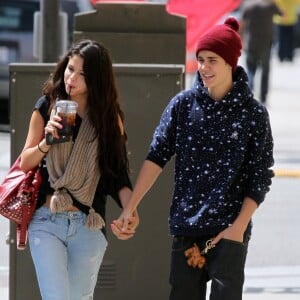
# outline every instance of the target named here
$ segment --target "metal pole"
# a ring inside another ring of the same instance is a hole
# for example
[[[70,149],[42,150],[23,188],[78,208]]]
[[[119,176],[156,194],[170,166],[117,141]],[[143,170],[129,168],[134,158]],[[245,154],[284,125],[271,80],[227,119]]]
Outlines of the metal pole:
[[[41,53],[40,62],[56,62],[59,56],[59,0],[40,0],[41,20],[41,44],[42,42],[41,49],[42,49]]]

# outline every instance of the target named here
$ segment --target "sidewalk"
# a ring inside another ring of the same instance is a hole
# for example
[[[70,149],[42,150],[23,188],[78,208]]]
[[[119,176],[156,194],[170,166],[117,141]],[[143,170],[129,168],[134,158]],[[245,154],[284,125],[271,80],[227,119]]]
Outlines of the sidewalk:
[[[275,149],[276,167],[279,174],[285,169],[290,170],[300,170],[300,87],[299,83],[300,73],[300,52],[299,49],[294,63],[278,63],[276,59],[273,59],[271,73],[271,83],[269,111],[275,144],[274,151]],[[291,176],[294,172],[290,172]],[[298,171],[298,178],[300,175]]]
[[[246,269],[246,277],[247,279],[244,288],[244,300],[288,300],[297,299],[299,300],[300,296],[300,266],[291,266],[289,267],[284,267],[250,268]]]
[[[286,212],[294,209],[299,212],[299,199],[300,173],[300,86],[299,82],[300,74],[300,53],[299,48],[294,63],[279,63],[275,54],[272,60],[270,76],[270,90],[267,105],[270,117],[274,140],[274,150],[275,164],[274,168],[276,176],[271,191],[267,196],[264,206],[258,210],[254,218],[254,233],[250,244],[246,267],[246,276],[243,300],[285,300],[300,299],[300,252],[297,250],[300,244],[299,236],[297,232],[300,224],[299,218]],[[272,225],[268,225],[270,219],[278,217],[281,213],[282,218],[274,220]],[[271,238],[270,234],[277,234],[279,238]],[[266,257],[260,257],[263,252]],[[260,251],[255,250],[258,246]]]

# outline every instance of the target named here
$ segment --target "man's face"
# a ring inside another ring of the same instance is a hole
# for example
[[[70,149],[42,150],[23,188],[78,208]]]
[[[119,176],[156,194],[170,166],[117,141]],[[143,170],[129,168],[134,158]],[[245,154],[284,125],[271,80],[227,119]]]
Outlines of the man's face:
[[[202,79],[203,83],[208,89],[213,97],[216,92],[217,95],[222,94],[226,94],[232,85],[232,68],[222,57],[215,53],[211,51],[205,50],[201,50],[198,54],[197,61],[198,59],[198,70]]]

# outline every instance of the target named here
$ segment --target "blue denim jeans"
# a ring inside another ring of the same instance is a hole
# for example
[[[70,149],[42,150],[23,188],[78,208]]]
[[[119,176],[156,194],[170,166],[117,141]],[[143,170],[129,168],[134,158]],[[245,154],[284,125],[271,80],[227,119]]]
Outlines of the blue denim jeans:
[[[36,211],[29,226],[29,243],[31,255],[33,259],[41,294],[43,300],[89,300],[93,299],[94,290],[97,280],[99,270],[107,245],[107,241],[101,230],[91,230],[85,227],[85,223],[86,215],[80,211],[72,211],[54,214],[50,212],[49,208],[43,206]]]
[[[244,280],[244,270],[249,238],[244,238],[244,243],[223,239],[213,248],[208,253],[206,257],[206,262],[203,268],[193,268],[187,264],[187,259],[184,254],[185,251],[196,243],[202,251],[205,247],[205,243],[210,237],[200,239],[180,236],[174,237],[172,247],[170,281],[171,287],[170,300],[181,300],[185,299],[192,300],[206,300],[207,282],[211,279],[211,285],[210,300],[241,300]]]

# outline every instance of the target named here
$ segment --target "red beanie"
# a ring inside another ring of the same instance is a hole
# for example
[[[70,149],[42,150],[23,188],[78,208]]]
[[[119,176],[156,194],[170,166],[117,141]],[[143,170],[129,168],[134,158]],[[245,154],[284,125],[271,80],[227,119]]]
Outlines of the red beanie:
[[[238,58],[241,54],[242,44],[240,36],[238,32],[239,24],[237,20],[232,17],[228,17],[223,25],[216,25],[200,37],[196,49],[196,58],[200,50],[206,50],[211,51],[217,54],[223,58],[227,63],[231,65],[233,73],[235,71],[237,64]]]

